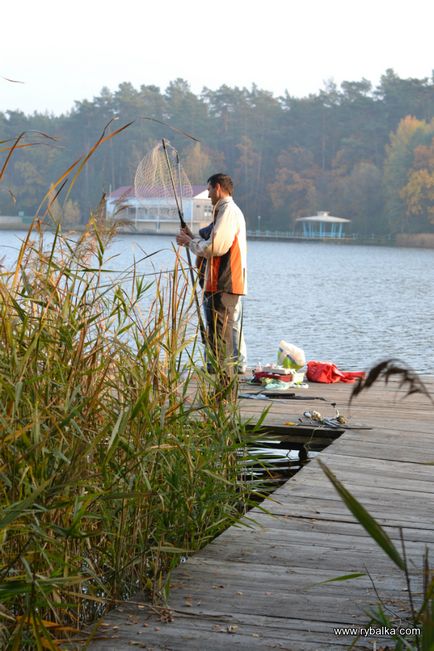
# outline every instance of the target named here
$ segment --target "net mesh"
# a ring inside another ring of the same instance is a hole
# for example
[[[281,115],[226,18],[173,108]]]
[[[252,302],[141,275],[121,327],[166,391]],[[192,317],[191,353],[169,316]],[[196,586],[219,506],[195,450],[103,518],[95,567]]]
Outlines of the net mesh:
[[[173,182],[178,198],[191,198],[193,194],[192,186],[186,173],[179,162],[179,158],[176,149],[166,142],[165,144],[167,157],[162,143],[156,145],[140,162],[135,173],[134,184],[134,190],[136,198],[150,200],[161,200],[158,202],[168,206],[176,206],[175,196],[171,178],[172,174]]]

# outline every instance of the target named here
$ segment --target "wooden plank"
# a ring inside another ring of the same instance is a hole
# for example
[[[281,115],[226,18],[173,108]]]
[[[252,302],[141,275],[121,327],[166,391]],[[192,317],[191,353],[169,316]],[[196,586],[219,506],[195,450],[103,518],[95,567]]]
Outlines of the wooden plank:
[[[285,499],[275,500],[266,504],[271,515],[294,517],[307,517],[342,522],[354,522],[354,518],[337,495],[333,497],[313,496],[291,494],[289,504]],[[373,517],[377,518],[382,526],[399,527],[409,526],[415,529],[433,529],[432,511],[428,514],[421,514],[411,509],[402,513],[395,503],[392,509],[388,506],[384,507],[370,504],[369,511]],[[254,513],[251,518],[254,519]]]
[[[310,554],[313,547],[321,547],[325,549],[342,550],[346,553],[351,549],[351,553],[356,550],[365,553],[368,549],[377,555],[379,559],[384,560],[384,554],[371,539],[363,529],[361,535],[354,536],[352,532],[336,533],[336,528],[331,527],[327,530],[318,526],[308,529],[298,526],[281,528],[265,527],[259,530],[252,529],[247,532],[241,529],[236,531],[232,530],[230,535],[216,539],[215,544],[210,550],[214,555],[224,551],[222,546],[229,550],[233,544],[244,548],[249,547],[245,559],[251,552],[250,546],[260,545],[278,547],[300,545],[307,546],[306,552]],[[422,540],[415,539],[404,532],[405,543],[408,554],[414,553],[418,555],[423,551],[428,538],[431,544],[434,540],[434,530],[429,537],[424,529],[424,536],[419,536]],[[388,530],[397,548],[401,548],[399,532],[395,530]],[[196,554],[191,558],[203,558]]]
[[[415,464],[409,464],[405,462],[388,461],[377,459],[367,459],[350,455],[344,457],[324,452],[316,458],[329,465],[333,465],[334,471],[342,481],[356,483],[360,486],[381,487],[390,488],[407,492],[415,492],[434,493],[434,467],[423,463]],[[322,478],[323,471],[314,460],[312,464],[312,470],[309,475],[310,482],[315,478]]]
[[[163,624],[155,617],[145,617],[131,607],[131,612],[115,618],[105,630],[106,639],[93,645],[92,648],[108,651],[131,651],[132,645],[145,644],[139,648],[154,649],[169,649],[178,648],[202,651],[212,651],[222,649],[260,649],[290,649],[300,651],[311,651],[321,649],[348,649],[353,638],[349,636],[337,636],[333,634],[333,628],[341,625],[339,621],[331,621],[327,631],[323,630],[324,623],[309,619],[288,618],[221,612],[214,610],[202,612],[199,617],[188,609],[174,612],[174,623]],[[372,643],[362,639],[354,648],[372,650]],[[152,638],[152,646],[148,646]],[[128,624],[124,621],[129,618]]]
[[[432,457],[434,461],[434,453],[432,448],[412,445],[401,445],[391,444],[384,442],[360,441],[352,439],[350,446],[347,441],[343,442],[337,441],[333,449],[334,456],[363,458],[368,459],[375,459],[387,461],[402,461],[412,463],[424,463]],[[426,460],[421,462],[422,459]]]
[[[272,515],[269,513],[257,512],[254,517],[255,523],[260,530],[263,529],[267,531],[284,531],[333,533],[337,536],[344,535],[354,537],[360,536],[364,537],[368,535],[366,531],[358,522],[321,519],[312,517],[308,517]],[[434,542],[434,522],[431,529],[415,529],[408,526],[403,526],[404,537],[406,541]],[[400,541],[399,530],[395,527],[386,525],[385,528],[390,538],[396,542]],[[244,534],[244,528],[236,528],[234,527],[230,529],[234,533],[239,530],[241,536]],[[246,517],[246,526],[250,525]]]

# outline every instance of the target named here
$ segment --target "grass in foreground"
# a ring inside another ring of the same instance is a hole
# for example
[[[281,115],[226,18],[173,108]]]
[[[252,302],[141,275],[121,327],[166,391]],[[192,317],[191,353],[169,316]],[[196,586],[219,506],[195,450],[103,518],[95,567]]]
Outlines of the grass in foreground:
[[[194,307],[182,268],[177,263],[166,284],[160,278],[149,284],[133,267],[117,278],[105,271],[110,236],[92,227],[75,240],[68,240],[57,231],[49,248],[34,224],[21,248],[15,272],[0,275],[0,484],[2,509],[0,515],[0,647],[11,649],[58,649],[114,600],[125,598],[143,588],[157,601],[164,592],[167,573],[180,554],[204,545],[238,516],[244,495],[236,482],[238,470],[236,446],[242,433],[236,413],[209,397],[205,378],[193,364],[195,332],[191,332],[191,314]],[[206,397],[203,408],[194,409],[189,398],[193,390]]]

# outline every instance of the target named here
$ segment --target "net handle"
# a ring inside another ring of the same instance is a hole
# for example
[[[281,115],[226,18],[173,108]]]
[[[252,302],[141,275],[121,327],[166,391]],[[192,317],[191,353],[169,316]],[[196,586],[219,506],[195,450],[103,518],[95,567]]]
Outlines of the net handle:
[[[185,222],[181,206],[179,200],[173,177],[172,168],[169,159],[165,140],[163,137],[162,143],[166,160],[173,192],[177,208],[178,214],[182,228],[186,228],[186,222]]]
[[[196,286],[196,280],[194,274],[191,259],[190,251],[187,245],[186,249],[189,268],[197,314],[202,343],[206,346],[207,340],[206,330],[203,321]],[[165,141],[163,137],[162,142],[171,182],[179,217],[181,225],[181,228],[185,228],[186,226],[178,196],[173,177],[172,169],[168,155]],[[179,162],[178,152],[174,150],[177,154]]]

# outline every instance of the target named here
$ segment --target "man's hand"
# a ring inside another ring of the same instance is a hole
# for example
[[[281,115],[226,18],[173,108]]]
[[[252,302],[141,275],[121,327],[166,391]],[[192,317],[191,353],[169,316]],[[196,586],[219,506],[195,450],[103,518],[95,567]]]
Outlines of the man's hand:
[[[189,227],[188,227],[186,223],[185,226],[181,228],[181,232],[182,231],[188,235],[192,240],[194,236],[192,232]]]
[[[193,238],[190,229],[189,230],[187,226],[186,227],[181,229],[176,237],[176,241],[178,245],[187,246],[188,246],[190,242]]]

